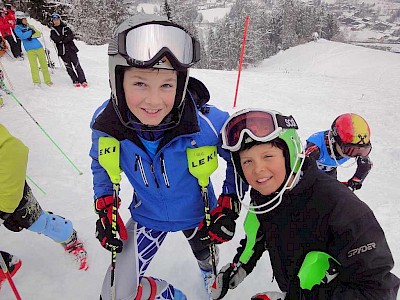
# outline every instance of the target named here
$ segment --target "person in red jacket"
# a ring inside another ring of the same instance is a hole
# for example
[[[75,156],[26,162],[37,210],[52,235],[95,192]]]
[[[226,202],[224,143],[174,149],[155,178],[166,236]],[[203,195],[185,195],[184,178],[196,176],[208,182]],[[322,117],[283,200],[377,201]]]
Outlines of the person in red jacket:
[[[5,12],[5,17],[6,21],[10,23],[12,27],[13,37],[15,38],[17,45],[17,47],[16,52],[20,54],[19,57],[21,57],[23,60],[23,55],[22,50],[21,41],[17,36],[15,33],[16,20],[15,11],[14,7],[11,4],[7,3],[6,3],[4,8]]]
[[[0,32],[3,37],[8,43],[10,46],[10,48],[14,57],[19,60],[23,60],[21,49],[21,48],[18,44],[16,36],[13,34],[13,30],[15,27],[15,14],[13,10],[12,9],[8,10],[5,8],[0,10]]]

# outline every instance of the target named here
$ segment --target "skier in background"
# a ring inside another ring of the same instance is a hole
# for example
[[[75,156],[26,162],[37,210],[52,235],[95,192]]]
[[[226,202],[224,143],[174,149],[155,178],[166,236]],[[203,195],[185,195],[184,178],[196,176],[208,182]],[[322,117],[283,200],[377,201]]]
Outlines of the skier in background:
[[[34,26],[28,24],[26,15],[22,12],[17,11],[16,14],[17,25],[15,29],[16,35],[21,39],[28,57],[29,62],[31,70],[31,74],[33,82],[35,86],[40,87],[41,83],[39,72],[38,62],[39,60],[40,68],[43,74],[43,78],[46,85],[51,86],[54,84],[51,80],[49,71],[45,52],[42,45],[38,39],[41,35],[41,32],[37,30]]]
[[[18,232],[24,229],[46,235],[53,240],[61,245],[68,254],[70,254],[77,263],[80,270],[88,270],[87,254],[83,244],[77,236],[77,233],[70,221],[60,216],[48,211],[44,211],[34,196],[29,186],[25,180],[28,158],[28,153],[29,149],[18,139],[11,135],[4,126],[0,124],[0,224],[11,231]]]
[[[85,88],[88,86],[84,72],[78,58],[77,52],[79,51],[74,42],[74,35],[71,29],[61,20],[61,16],[56,13],[51,14],[51,19],[52,25],[51,30],[50,37],[54,42],[56,46],[58,54],[64,62],[66,69],[75,87],[79,87],[81,86]]]
[[[4,8],[0,10],[0,32],[3,37],[8,43],[10,47],[12,53],[15,59],[19,60],[23,60],[21,49],[20,45],[18,44],[18,40],[15,36],[15,40],[13,34],[14,27],[15,29],[16,23],[15,14],[13,10]]]
[[[352,113],[346,113],[337,117],[331,125],[331,129],[315,133],[307,139],[306,151],[306,155],[317,161],[318,168],[337,179],[337,168],[341,166],[352,158],[354,158],[357,164],[357,168],[355,173],[348,181],[343,183],[353,190],[357,190],[361,188],[364,181],[371,169],[373,165],[369,157],[372,147],[370,139],[370,129],[368,123],[359,115]]]

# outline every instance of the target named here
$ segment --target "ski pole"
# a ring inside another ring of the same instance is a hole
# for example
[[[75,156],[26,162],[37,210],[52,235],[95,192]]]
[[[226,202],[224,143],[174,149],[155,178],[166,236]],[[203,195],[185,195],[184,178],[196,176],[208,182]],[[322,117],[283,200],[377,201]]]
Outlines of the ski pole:
[[[204,146],[202,147],[194,148],[190,148],[186,149],[189,169],[189,172],[196,178],[201,189],[201,192],[204,203],[205,210],[206,226],[209,227],[211,223],[210,205],[209,201],[208,192],[207,186],[209,185],[209,178],[212,173],[217,169],[218,165],[217,149],[216,146]],[[216,276],[217,274],[216,257],[216,251],[215,244],[211,243],[209,247],[211,258],[213,275]]]
[[[26,178],[31,182],[45,195],[46,195],[46,192],[34,181],[27,175],[26,174]]]
[[[1,253],[0,256],[0,262],[1,268],[7,279],[14,294],[17,300],[21,300],[21,296],[20,296],[16,287],[12,279],[10,274],[6,263]]]
[[[105,169],[108,174],[113,185],[113,196],[112,219],[111,225],[112,233],[113,237],[115,238],[117,234],[117,226],[118,204],[119,190],[121,178],[121,170],[119,166],[120,152],[120,146],[119,141],[114,138],[110,137],[99,137],[98,154],[98,160],[101,166]],[[111,262],[111,299],[116,300],[115,268],[116,268],[116,257],[117,253],[114,247],[111,253],[112,253]]]
[[[59,63],[60,69],[61,67],[62,69],[63,65],[65,70],[65,64],[60,62],[62,61],[61,60],[59,55],[58,54],[58,50],[54,41],[52,39],[52,43],[55,50],[57,54],[57,56]]]
[[[82,175],[83,174],[78,168],[72,161],[64,152],[58,145],[43,128],[28,111],[17,98],[11,91],[9,94],[25,111],[28,115],[37,125],[42,131],[56,147],[67,160],[76,170],[77,172],[78,170],[79,175]]]

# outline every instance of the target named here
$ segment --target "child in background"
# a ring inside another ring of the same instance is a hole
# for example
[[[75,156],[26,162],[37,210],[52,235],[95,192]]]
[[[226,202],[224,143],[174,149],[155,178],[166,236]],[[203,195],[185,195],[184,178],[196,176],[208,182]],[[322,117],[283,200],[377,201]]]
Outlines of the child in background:
[[[315,160],[319,169],[337,179],[337,168],[342,166],[353,157],[357,163],[357,168],[355,173],[348,181],[343,183],[353,190],[357,190],[361,188],[363,182],[372,168],[373,164],[369,157],[372,148],[370,138],[370,129],[367,122],[359,115],[352,113],[346,113],[337,117],[332,124],[330,130],[323,131],[315,133],[307,139],[306,151],[306,155]]]
[[[351,191],[332,177],[319,171],[314,160],[304,156],[302,144],[297,133],[298,126],[292,116],[285,116],[277,112],[260,109],[245,109],[234,114],[227,120],[222,129],[223,148],[231,151],[232,158],[238,175],[251,186],[249,211],[244,222],[246,238],[242,240],[233,261],[222,268],[212,287],[212,299],[222,299],[230,289],[236,288],[254,268],[264,252],[268,251],[274,276],[281,291],[260,293],[252,297],[253,300],[294,300],[357,299],[374,300],[378,299],[395,300],[399,289],[400,279],[390,272],[394,265],[394,261],[383,231],[370,208]]]

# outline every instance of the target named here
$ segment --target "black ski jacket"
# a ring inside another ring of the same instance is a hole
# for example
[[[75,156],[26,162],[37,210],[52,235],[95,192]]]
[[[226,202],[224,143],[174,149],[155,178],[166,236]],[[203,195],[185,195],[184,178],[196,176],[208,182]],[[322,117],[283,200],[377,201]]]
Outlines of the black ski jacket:
[[[341,263],[339,275],[327,285],[319,285],[317,294],[305,296],[299,299],[335,299],[342,300],[346,299],[395,300],[399,288],[400,280],[390,272],[393,267],[394,262],[383,231],[370,208],[345,186],[330,176],[319,171],[314,161],[307,159],[303,167],[303,174],[298,184],[289,192],[285,193],[281,204],[269,213],[256,215],[260,223],[257,242],[253,248],[254,252],[248,263],[243,266],[247,273],[250,273],[265,250],[268,250],[274,275],[281,290],[287,293],[297,278],[298,272],[307,253],[311,251],[321,251],[329,254]],[[262,196],[256,190],[251,190],[251,201],[255,204],[265,203],[266,196]],[[243,239],[234,260],[236,263],[244,249],[247,239]],[[286,299],[295,299],[287,295]]]
[[[63,22],[61,22],[59,26],[52,26],[51,29],[50,37],[54,42],[55,43],[57,48],[58,56],[63,56],[68,52],[72,52],[76,53],[79,51],[74,42],[74,35],[71,29]]]

